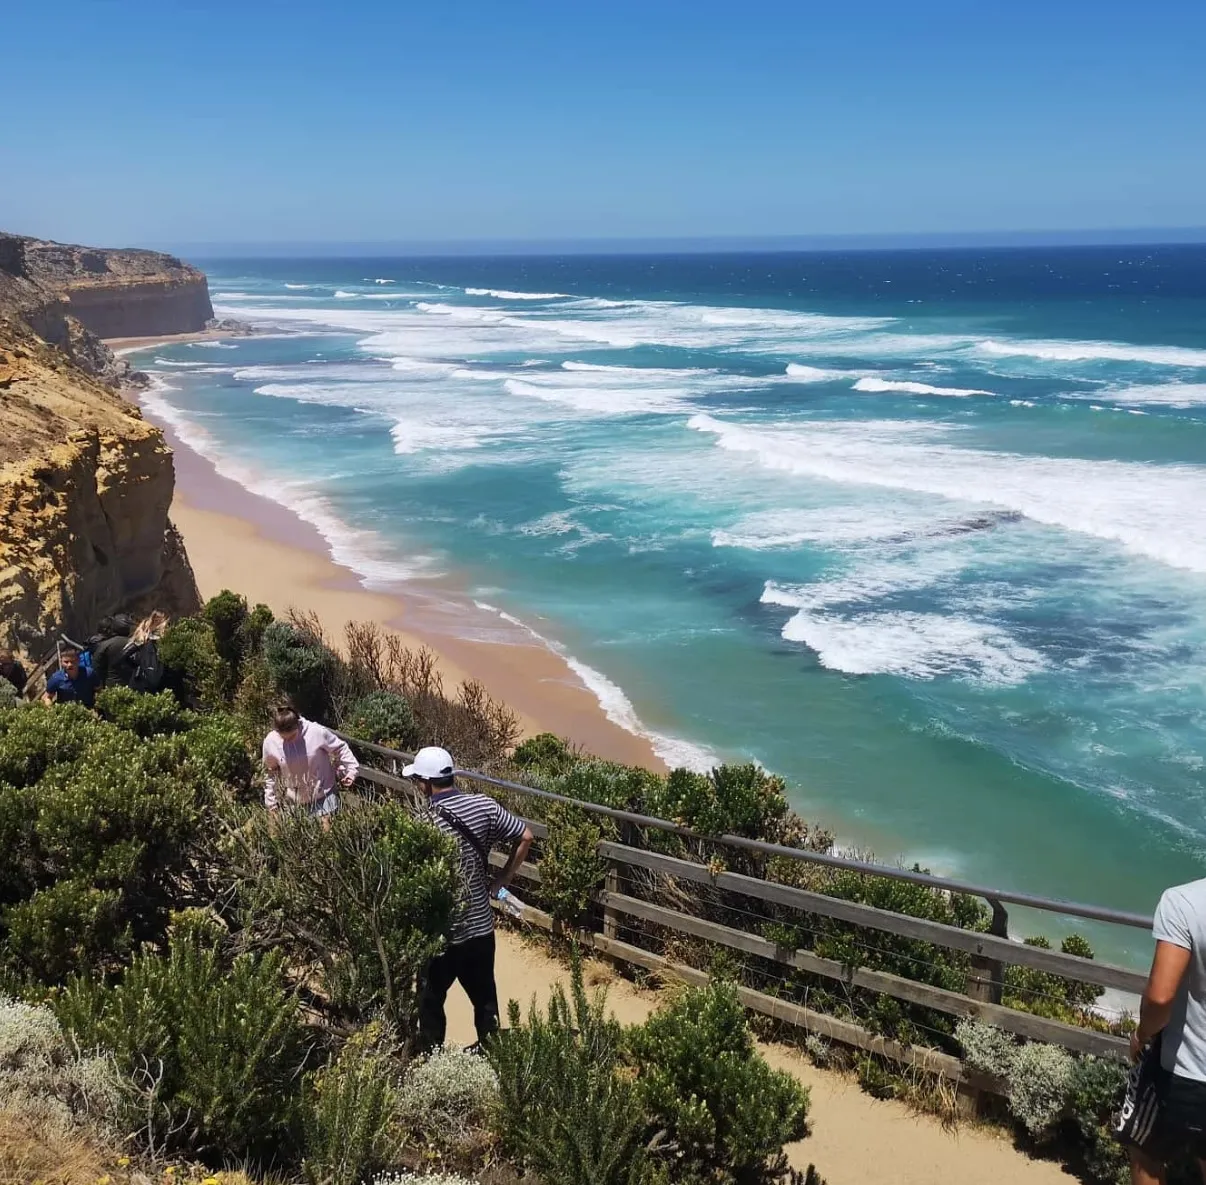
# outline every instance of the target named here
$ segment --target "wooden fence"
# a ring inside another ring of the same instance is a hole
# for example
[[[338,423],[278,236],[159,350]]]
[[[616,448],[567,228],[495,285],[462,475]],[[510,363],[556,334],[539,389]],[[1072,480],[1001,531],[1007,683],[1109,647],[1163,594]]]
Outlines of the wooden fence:
[[[581,943],[613,959],[694,984],[707,982],[707,973],[619,937],[622,926],[630,923],[713,945],[794,972],[803,972],[844,987],[864,990],[955,1017],[976,1018],[1023,1038],[1055,1044],[1076,1052],[1121,1059],[1127,1056],[1127,1042],[1121,1037],[1010,1007],[1001,1002],[1005,968],[1021,967],[1126,993],[1141,994],[1147,977],[1135,970],[1009,939],[1007,901],[1058,915],[1150,929],[1150,918],[1094,906],[990,889],[907,870],[733,837],[702,836],[672,822],[587,803],[469,771],[457,775],[512,794],[568,804],[637,828],[652,828],[720,847],[748,850],[915,883],[944,892],[973,894],[987,901],[993,913],[990,933],[968,930],[664,854],[628,843],[601,841],[597,850],[608,871],[603,887],[594,894],[601,923],[575,934]],[[737,928],[619,891],[623,875],[640,871],[716,890],[724,901],[768,903],[789,916],[815,916],[969,955],[969,970],[963,991],[953,991],[896,974],[840,962],[805,949],[788,949],[749,929]],[[874,1053],[978,1089],[995,1089],[951,1054],[881,1036],[858,1024],[750,987],[739,987],[740,999],[752,1010],[848,1046]],[[398,766],[408,755],[387,748],[355,741],[389,769],[362,766],[361,778],[383,791],[413,795],[413,786],[398,776]],[[549,931],[561,929],[549,915],[529,905],[524,919]],[[539,884],[540,866],[528,863],[518,876]],[[528,820],[538,840],[547,837],[547,828],[538,821]]]

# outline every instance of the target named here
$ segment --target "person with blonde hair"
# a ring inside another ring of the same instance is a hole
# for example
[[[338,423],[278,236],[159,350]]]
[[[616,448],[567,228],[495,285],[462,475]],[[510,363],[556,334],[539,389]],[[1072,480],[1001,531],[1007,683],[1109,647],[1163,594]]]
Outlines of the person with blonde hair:
[[[155,610],[140,621],[135,627],[123,652],[123,660],[130,673],[127,685],[134,691],[145,693],[155,693],[164,687],[166,673],[159,655],[158,642],[170,622],[168,615],[160,610]]]

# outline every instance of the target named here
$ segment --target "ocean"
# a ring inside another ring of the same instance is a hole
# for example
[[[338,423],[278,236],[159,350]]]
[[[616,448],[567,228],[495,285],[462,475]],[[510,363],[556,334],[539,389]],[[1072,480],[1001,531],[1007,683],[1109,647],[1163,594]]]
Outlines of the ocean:
[[[1204,875],[1206,850],[1206,246],[666,256],[206,261],[217,314],[253,323],[260,336],[159,346],[131,358],[155,377],[145,405],[229,476],[289,506],[325,534],[335,558],[375,589],[452,580],[486,611],[520,623],[563,651],[612,719],[649,737],[671,765],[755,760],[786,778],[797,811],[832,828],[846,845],[967,879],[1135,910],[1152,909],[1163,886]],[[1144,938],[1093,933],[1114,958],[1140,957]]]

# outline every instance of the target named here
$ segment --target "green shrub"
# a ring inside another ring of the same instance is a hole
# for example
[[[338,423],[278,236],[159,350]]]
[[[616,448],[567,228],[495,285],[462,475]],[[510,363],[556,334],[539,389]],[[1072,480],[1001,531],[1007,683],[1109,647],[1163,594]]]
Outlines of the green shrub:
[[[20,694],[14,685],[5,678],[0,678],[0,710],[4,710],[18,706],[21,702]]]
[[[685,991],[677,1001],[628,1034],[629,1051],[638,1071],[637,1085],[640,1099],[652,1124],[666,1130],[678,1147],[679,1167],[676,1171],[703,1180],[732,1182],[756,1180],[784,1169],[783,1145],[807,1134],[808,1093],[791,1075],[771,1069],[757,1052],[734,985],[715,982],[705,988]]]
[[[274,621],[263,632],[263,655],[272,678],[277,687],[288,696],[303,715],[316,720],[332,719],[332,694],[339,667],[337,656],[319,640],[288,622]]]
[[[551,733],[545,732],[526,739],[515,748],[511,760],[518,767],[526,772],[548,776],[558,776],[566,773],[580,759],[567,742]]]
[[[418,730],[410,703],[402,696],[389,691],[377,690],[357,699],[348,709],[343,720],[343,730],[355,738],[398,749],[412,749],[419,741]]]
[[[420,969],[441,949],[459,894],[459,847],[438,829],[416,819],[398,804],[348,804],[332,817],[329,832],[304,811],[284,811],[272,821],[262,812],[252,813],[246,826],[232,833],[232,869],[249,933],[265,944],[280,944],[297,964],[311,969],[333,1009],[347,1019],[363,1020],[379,1012],[408,1040],[415,1025],[415,979]]]
[[[558,984],[544,1014],[533,1002],[525,1025],[516,1001],[510,1003],[510,1027],[495,1036],[489,1055],[498,1074],[500,1099],[495,1129],[505,1151],[547,1185],[636,1185],[650,1180],[653,1168],[644,1147],[645,1120],[633,1080],[621,1072],[623,1037],[619,1024],[607,1016],[603,993],[588,1001],[583,984],[580,963],[575,959],[570,1001]]]
[[[141,694],[124,687],[112,687],[101,690],[96,699],[96,710],[101,717],[142,738],[188,731],[196,722],[196,714],[181,707],[175,696],[169,690],[153,694]]]
[[[171,685],[179,688],[182,695],[188,703],[218,708],[223,703],[225,682],[225,668],[217,650],[214,630],[210,624],[202,618],[183,618],[171,623],[158,643],[159,654]]]
[[[549,835],[544,843],[540,864],[541,875],[540,900],[555,918],[568,924],[578,923],[590,904],[593,893],[602,885],[607,867],[606,863],[598,854],[598,844],[605,838],[612,838],[613,832],[604,828],[596,818],[575,807],[556,805],[547,812]]]
[[[1095,985],[1072,980],[1027,967],[1010,966],[1005,969],[1003,989],[1003,1002],[1007,1005],[1072,1023],[1101,996],[1103,989]],[[1073,934],[1064,939],[1061,945],[1062,952],[1091,959],[1095,956],[1093,950],[1083,937]],[[1025,939],[1024,944],[1050,950],[1051,944],[1044,936]]]
[[[390,1166],[399,1147],[399,1135],[394,1120],[397,1101],[398,1047],[391,1031],[380,1022],[373,1022],[349,1038],[341,1052],[324,1068],[306,1077],[305,1156],[303,1168],[308,1185],[359,1185],[368,1175]]]
[[[59,706],[51,709],[37,703],[0,716],[0,781],[22,790],[37,783],[50,768],[74,763],[91,747],[106,736],[105,726],[88,710],[77,704]]]
[[[211,784],[228,786],[243,791],[249,790],[253,772],[252,760],[248,752],[242,723],[237,717],[224,713],[214,713],[200,719],[188,732],[185,753],[188,762],[203,780]]]
[[[110,963],[129,949],[130,929],[120,919],[121,893],[116,889],[98,889],[81,880],[67,879],[36,892],[27,900],[11,906],[4,914],[9,956],[17,966],[43,983],[60,983],[72,974]]]
[[[259,651],[264,630],[274,620],[271,611],[262,604],[249,611],[246,598],[229,590],[223,590],[204,604],[200,616],[212,628],[215,650],[222,664],[220,681],[222,697],[229,702],[242,678],[246,662]]]
[[[1066,1110],[1078,1139],[1078,1166],[1089,1180],[1111,1184],[1130,1180],[1126,1153],[1118,1143],[1109,1124],[1110,1117],[1121,1101],[1125,1087],[1127,1070],[1121,1062],[1087,1056],[1076,1059],[1068,1083]]]
[[[82,1048],[111,1050],[119,1067],[142,1088],[141,1119],[156,1146],[224,1160],[246,1157],[265,1162],[276,1159],[293,1146],[300,1105],[300,1081],[307,1057],[307,1045],[295,997],[284,988],[284,953],[275,951],[261,957],[245,954],[226,964],[215,947],[201,942],[194,926],[172,936],[168,956],[145,952],[136,955],[116,987],[88,977],[74,977],[55,1004],[60,1021]]]

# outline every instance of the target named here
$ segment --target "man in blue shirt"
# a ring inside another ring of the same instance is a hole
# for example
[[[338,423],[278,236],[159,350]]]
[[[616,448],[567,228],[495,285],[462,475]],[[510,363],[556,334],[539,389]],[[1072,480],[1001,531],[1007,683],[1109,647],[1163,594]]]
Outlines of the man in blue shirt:
[[[63,646],[60,652],[60,669],[47,679],[44,702],[48,704],[79,703],[88,708],[93,708],[96,684],[93,674],[82,668],[79,649],[71,646]]]

